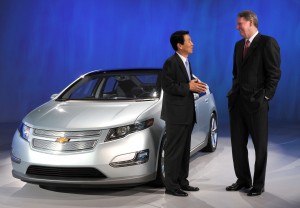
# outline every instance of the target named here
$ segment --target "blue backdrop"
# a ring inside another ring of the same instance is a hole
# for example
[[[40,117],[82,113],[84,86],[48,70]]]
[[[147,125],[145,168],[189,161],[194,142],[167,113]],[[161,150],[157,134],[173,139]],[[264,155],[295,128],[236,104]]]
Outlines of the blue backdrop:
[[[297,91],[300,87],[300,72],[298,65],[300,54],[300,0],[294,0],[197,0],[0,0],[0,87],[1,105],[0,122],[10,122],[19,121],[31,110],[49,99],[51,94],[59,92],[78,76],[89,71],[99,69],[134,67],[161,67],[166,58],[173,54],[169,41],[170,34],[176,30],[182,29],[189,30],[194,44],[194,52],[190,57],[191,64],[196,75],[209,84],[214,93],[216,100],[221,122],[228,122],[228,117],[226,93],[231,86],[232,72],[233,49],[235,42],[241,38],[236,28],[236,17],[238,12],[247,9],[255,11],[259,19],[259,32],[275,37],[281,46],[282,64],[282,77],[276,94],[270,105],[270,117],[272,121],[278,121],[291,122],[300,121],[300,95]]]

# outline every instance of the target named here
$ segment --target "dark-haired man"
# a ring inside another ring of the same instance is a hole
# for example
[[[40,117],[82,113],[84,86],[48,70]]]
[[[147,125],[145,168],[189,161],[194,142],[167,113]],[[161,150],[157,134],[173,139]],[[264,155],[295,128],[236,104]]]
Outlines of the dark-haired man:
[[[187,58],[193,51],[193,44],[188,31],[176,31],[171,35],[170,40],[172,47],[176,53],[167,59],[164,64],[162,74],[162,86],[164,93],[161,118],[166,121],[166,130],[167,138],[165,144],[165,153],[164,157],[165,171],[165,180],[166,194],[178,196],[189,196],[185,191],[199,191],[198,187],[190,186],[188,181],[190,150],[191,135],[196,118],[193,92],[206,92],[206,84],[201,82],[197,79],[193,79],[191,66]]]

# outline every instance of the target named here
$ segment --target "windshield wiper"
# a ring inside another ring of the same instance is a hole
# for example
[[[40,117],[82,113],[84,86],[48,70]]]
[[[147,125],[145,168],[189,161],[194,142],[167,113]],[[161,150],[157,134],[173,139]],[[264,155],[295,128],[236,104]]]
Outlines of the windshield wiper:
[[[137,101],[135,102],[149,101],[153,101],[159,98],[140,98],[135,100]]]
[[[65,98],[58,98],[54,100],[57,101],[66,101],[70,99]]]

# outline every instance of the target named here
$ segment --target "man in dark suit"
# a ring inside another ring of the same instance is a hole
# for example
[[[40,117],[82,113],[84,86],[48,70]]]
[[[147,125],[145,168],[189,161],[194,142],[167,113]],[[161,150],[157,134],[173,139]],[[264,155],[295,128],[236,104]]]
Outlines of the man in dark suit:
[[[280,49],[275,39],[271,37],[263,35],[258,32],[258,20],[256,14],[251,11],[247,10],[238,14],[237,21],[237,28],[244,39],[237,42],[234,51],[233,74],[232,89],[227,93],[230,118],[230,124],[232,152],[234,168],[237,179],[236,183],[226,187],[226,191],[237,191],[243,188],[250,189],[247,196],[255,196],[260,195],[264,192],[267,157],[268,133],[268,118],[269,102],[274,95],[281,75],[280,64]],[[247,145],[249,134],[251,136],[255,151],[255,162],[253,182],[252,188],[252,180],[249,165]]]
[[[166,121],[166,132],[167,138],[165,144],[165,153],[164,157],[165,171],[165,185],[166,189],[165,193],[177,196],[189,196],[185,191],[198,191],[199,187],[193,187],[189,185],[189,181],[187,180],[189,169],[190,148],[191,136],[194,124],[196,121],[194,99],[193,92],[205,92],[207,85],[192,77],[192,72],[190,64],[187,59],[189,54],[193,53],[193,44],[188,31],[178,31],[171,34],[170,41],[172,46],[176,53],[165,61],[162,73],[162,86],[164,93],[161,118]]]

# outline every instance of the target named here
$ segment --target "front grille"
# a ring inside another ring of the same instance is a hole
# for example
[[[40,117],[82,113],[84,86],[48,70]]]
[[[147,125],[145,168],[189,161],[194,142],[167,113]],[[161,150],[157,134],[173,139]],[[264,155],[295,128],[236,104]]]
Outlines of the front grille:
[[[53,141],[47,140],[38,139],[34,138],[32,143],[33,147],[33,148],[46,150],[57,151],[65,152],[68,151],[75,151],[93,149],[97,142],[97,140],[92,140],[72,141],[65,143],[61,143]]]
[[[106,176],[96,169],[94,168],[72,168],[54,167],[34,166],[30,166],[27,170],[26,174],[33,175],[44,176],[59,177],[63,177],[82,178],[106,178]]]
[[[34,129],[33,134],[37,136],[50,137],[70,137],[68,138],[77,137],[99,137],[101,134],[101,130],[97,130],[81,131],[56,131],[48,130],[38,129]]]

